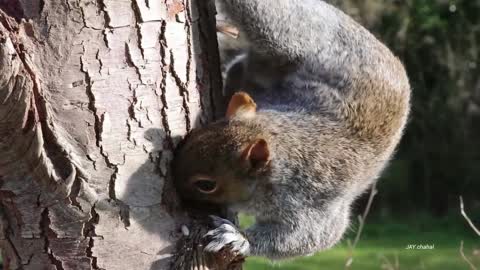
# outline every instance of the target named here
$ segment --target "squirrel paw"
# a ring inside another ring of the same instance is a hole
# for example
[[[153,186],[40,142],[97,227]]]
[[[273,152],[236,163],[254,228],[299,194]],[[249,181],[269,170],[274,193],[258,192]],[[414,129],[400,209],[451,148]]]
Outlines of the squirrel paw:
[[[209,237],[210,241],[205,248],[206,251],[213,252],[217,252],[224,248],[228,246],[233,252],[237,252],[238,254],[243,256],[247,256],[250,250],[250,245],[248,241],[244,235],[237,229],[235,225],[228,220],[213,215],[209,217],[212,219],[216,229],[210,231],[203,237]]]

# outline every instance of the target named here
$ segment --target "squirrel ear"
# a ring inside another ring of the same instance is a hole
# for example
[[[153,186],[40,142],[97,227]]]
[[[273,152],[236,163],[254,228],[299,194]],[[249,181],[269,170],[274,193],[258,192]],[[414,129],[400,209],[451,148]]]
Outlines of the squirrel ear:
[[[249,145],[244,151],[242,155],[243,159],[248,161],[253,168],[258,169],[265,167],[269,162],[270,160],[270,151],[268,145],[268,143],[263,139],[259,139]]]
[[[256,110],[256,105],[252,98],[247,93],[243,92],[237,92],[231,98],[227,109],[226,116],[228,119],[238,116],[249,118],[255,116]]]

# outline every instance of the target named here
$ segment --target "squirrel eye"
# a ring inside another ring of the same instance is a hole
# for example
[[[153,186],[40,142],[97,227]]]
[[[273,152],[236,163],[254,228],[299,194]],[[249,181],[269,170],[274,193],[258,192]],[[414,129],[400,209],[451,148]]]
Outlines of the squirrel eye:
[[[217,182],[214,180],[210,178],[206,178],[202,177],[203,178],[195,178],[192,182],[192,183],[199,192],[206,194],[210,194],[216,191],[217,189]]]

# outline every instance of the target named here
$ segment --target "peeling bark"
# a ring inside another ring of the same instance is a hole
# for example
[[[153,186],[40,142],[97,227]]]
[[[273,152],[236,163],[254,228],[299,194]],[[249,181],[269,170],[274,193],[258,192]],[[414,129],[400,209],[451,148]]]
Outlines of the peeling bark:
[[[213,269],[238,269],[240,259],[224,255],[204,255],[201,250],[199,237],[206,229],[207,224],[191,221],[182,209],[169,178],[169,166],[175,145],[190,129],[208,122],[223,112],[223,106],[215,29],[213,1],[191,0],[174,0],[158,1],[72,0],[34,1],[14,0],[0,3],[0,244],[6,269],[190,269],[195,266]],[[194,234],[184,236],[179,227],[187,223]],[[195,257],[189,256],[191,250],[196,250]],[[204,256],[209,259],[198,262]]]

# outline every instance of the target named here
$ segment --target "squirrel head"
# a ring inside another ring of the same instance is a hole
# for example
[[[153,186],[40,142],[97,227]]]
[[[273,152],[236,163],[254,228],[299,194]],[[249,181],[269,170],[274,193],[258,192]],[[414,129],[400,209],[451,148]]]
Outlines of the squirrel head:
[[[221,204],[231,204],[249,200],[258,182],[269,170],[271,158],[268,136],[264,136],[264,130],[254,121],[256,110],[256,105],[247,93],[239,92],[231,98],[225,118],[203,128],[192,131],[177,148],[173,164],[174,179],[177,189],[182,197],[187,200],[200,201]]]

